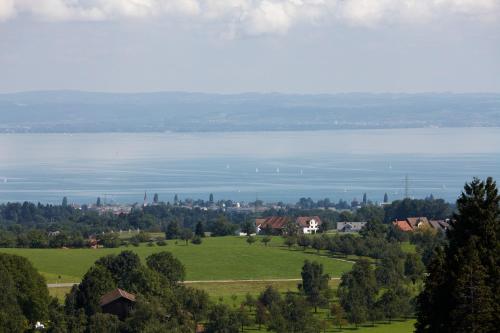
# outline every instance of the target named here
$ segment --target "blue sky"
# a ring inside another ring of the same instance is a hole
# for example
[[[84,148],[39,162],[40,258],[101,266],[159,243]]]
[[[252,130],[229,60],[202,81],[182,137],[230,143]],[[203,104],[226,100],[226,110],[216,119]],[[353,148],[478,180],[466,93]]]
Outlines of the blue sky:
[[[194,91],[230,93],[248,91],[310,93],[329,93],[359,91],[372,92],[426,92],[430,91],[477,92],[500,92],[500,0],[0,0],[0,92],[31,90],[70,89],[101,91]]]

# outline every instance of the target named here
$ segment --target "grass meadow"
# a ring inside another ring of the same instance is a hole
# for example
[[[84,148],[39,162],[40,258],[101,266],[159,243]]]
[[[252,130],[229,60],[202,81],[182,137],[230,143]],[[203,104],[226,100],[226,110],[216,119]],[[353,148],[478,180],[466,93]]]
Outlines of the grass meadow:
[[[266,248],[260,241],[248,246],[245,237],[205,238],[201,245],[186,244],[180,241],[167,241],[168,245],[163,247],[155,246],[151,247],[144,244],[138,247],[131,246],[112,249],[0,249],[0,251],[26,256],[46,278],[49,283],[66,282],[77,282],[97,258],[108,254],[117,253],[126,249],[134,251],[143,259],[153,253],[161,251],[170,251],[186,265],[188,286],[207,291],[214,302],[222,302],[236,308],[244,299],[247,293],[255,297],[270,284],[284,294],[288,291],[297,292],[298,280],[272,281],[240,281],[245,280],[300,279],[301,266],[306,259],[319,261],[324,265],[325,271],[333,277],[340,277],[342,273],[351,269],[352,263],[342,258],[333,258],[325,252],[318,253],[314,250],[309,249],[305,251],[299,248],[288,249],[284,246],[280,237],[274,237]],[[341,330],[332,326],[328,327],[325,332],[390,333],[408,333],[413,331],[414,320],[397,320],[390,323],[382,322],[357,327],[347,326]],[[63,300],[70,287],[49,288],[51,295]],[[267,332],[263,326],[260,330],[256,325],[245,328],[245,332],[263,333]],[[315,315],[322,319],[328,318],[327,310],[321,309]],[[337,289],[339,279],[331,279],[330,284],[331,289]],[[355,260],[356,256],[349,256],[347,260]],[[413,251],[410,246],[406,251]]]
[[[301,267],[306,259],[315,260],[323,264],[326,272],[333,277],[339,277],[352,267],[352,263],[341,259],[332,258],[325,252],[318,254],[313,250],[309,249],[305,251],[298,248],[289,249],[283,245],[282,237],[274,237],[266,248],[260,241],[248,246],[245,237],[221,237],[205,238],[201,245],[186,244],[182,241],[169,240],[166,246],[149,246],[142,244],[138,247],[133,246],[107,249],[25,249],[12,248],[0,250],[0,252],[15,254],[28,258],[49,283],[79,282],[84,274],[97,259],[108,254],[115,254],[127,249],[136,252],[143,260],[152,253],[163,251],[168,251],[174,254],[186,267],[186,280],[204,281],[209,280],[279,279],[300,278]]]

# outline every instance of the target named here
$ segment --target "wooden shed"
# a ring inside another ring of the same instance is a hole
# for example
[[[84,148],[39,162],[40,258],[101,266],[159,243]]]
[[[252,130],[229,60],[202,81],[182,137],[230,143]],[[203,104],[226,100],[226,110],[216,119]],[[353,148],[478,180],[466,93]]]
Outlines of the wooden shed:
[[[100,301],[100,305],[103,313],[107,313],[115,315],[121,320],[125,319],[134,305],[136,301],[135,295],[127,292],[118,288],[102,296]]]

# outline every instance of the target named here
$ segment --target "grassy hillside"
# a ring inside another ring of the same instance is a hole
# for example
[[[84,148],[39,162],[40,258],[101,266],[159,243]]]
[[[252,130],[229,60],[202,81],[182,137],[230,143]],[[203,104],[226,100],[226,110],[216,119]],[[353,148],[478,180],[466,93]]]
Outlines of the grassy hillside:
[[[300,278],[301,267],[305,259],[314,260],[323,263],[326,272],[333,277],[338,277],[351,268],[352,263],[322,255],[318,255],[315,251],[309,250],[305,252],[299,249],[290,250],[282,245],[282,238],[274,237],[269,246],[265,247],[262,243],[258,242],[252,245],[247,245],[245,237],[220,237],[204,239],[203,244],[199,245],[190,244],[186,246],[183,242],[167,241],[168,245],[163,247],[156,246],[150,247],[143,245],[136,247],[131,246],[111,249],[0,249],[0,252],[15,254],[27,257],[46,278],[48,283],[67,282],[78,282],[91,265],[100,257],[126,250],[134,251],[143,259],[153,253],[161,251],[169,251],[182,261],[186,268],[187,274],[187,280],[228,280],[259,279],[277,279]]]

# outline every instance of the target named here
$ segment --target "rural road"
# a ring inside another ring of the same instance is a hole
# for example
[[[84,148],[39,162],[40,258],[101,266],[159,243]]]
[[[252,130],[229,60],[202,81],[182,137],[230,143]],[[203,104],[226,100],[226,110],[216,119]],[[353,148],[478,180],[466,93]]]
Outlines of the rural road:
[[[183,284],[206,283],[232,283],[251,282],[249,283],[256,282],[278,282],[301,281],[302,279],[297,278],[295,279],[258,279],[236,280],[198,280],[184,281]],[[71,287],[74,285],[79,284],[75,282],[73,283],[63,283],[47,284],[47,288],[58,288]],[[335,277],[330,280],[340,280],[340,277]]]

